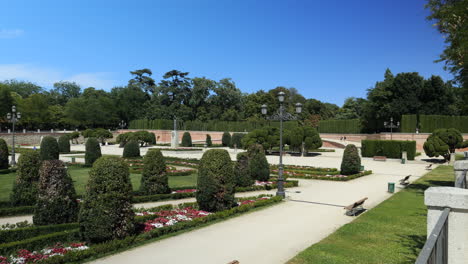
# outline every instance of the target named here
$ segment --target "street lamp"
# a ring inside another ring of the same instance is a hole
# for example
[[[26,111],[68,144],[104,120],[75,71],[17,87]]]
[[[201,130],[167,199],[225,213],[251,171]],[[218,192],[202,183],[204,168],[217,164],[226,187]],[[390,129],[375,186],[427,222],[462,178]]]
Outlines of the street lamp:
[[[11,113],[7,113],[7,118],[11,123],[12,121],[12,159],[10,164],[13,166],[17,165],[16,164],[15,155],[15,125],[17,121],[21,118],[21,113],[16,111],[16,106],[12,106],[12,111]]]
[[[384,127],[386,128],[390,128],[391,130],[391,139],[392,141],[393,128],[398,128],[400,126],[400,122],[397,122],[395,125],[393,122],[393,117],[391,117],[389,123],[385,121],[384,123]]]
[[[284,198],[285,196],[284,184],[283,171],[283,163],[282,159],[283,151],[283,121],[291,120],[295,120],[298,118],[294,115],[289,113],[284,110],[284,105],[283,105],[285,97],[285,92],[278,92],[278,101],[280,102],[280,106],[279,111],[273,115],[267,118],[271,120],[280,120],[280,153],[279,158],[278,181],[278,187],[276,195]],[[300,114],[302,110],[302,104],[298,103],[295,106],[295,113]],[[261,106],[261,113],[266,116],[267,113],[267,107],[265,104]]]
[[[173,119],[173,129],[171,143],[171,148],[175,148],[178,147],[178,141],[177,124],[177,118],[174,110]],[[172,101],[175,99],[175,95],[174,92],[170,92],[168,95],[171,101]]]
[[[123,128],[127,125],[125,121],[123,120],[121,120],[119,124],[120,128],[123,129],[125,129]]]

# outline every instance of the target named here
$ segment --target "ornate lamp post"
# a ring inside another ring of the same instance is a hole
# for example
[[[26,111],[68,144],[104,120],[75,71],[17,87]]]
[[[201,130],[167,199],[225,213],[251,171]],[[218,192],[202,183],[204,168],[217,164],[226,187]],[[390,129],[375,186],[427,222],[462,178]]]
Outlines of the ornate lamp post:
[[[174,112],[173,117],[173,130],[171,140],[171,148],[177,148],[178,146],[178,140],[177,123],[177,118]],[[175,95],[172,91],[172,93],[169,93],[169,98],[173,101],[175,97]]]
[[[283,151],[283,121],[292,120],[297,120],[296,116],[285,111],[283,105],[285,97],[285,92],[278,92],[278,100],[280,103],[280,107],[278,111],[270,117],[266,117],[270,120],[280,120],[280,153],[279,158],[278,181],[278,187],[276,195],[284,198],[285,196],[284,184],[283,171],[283,163],[282,159]],[[296,102],[295,108],[295,112],[299,114],[302,110],[302,104]],[[261,113],[266,116],[267,113],[267,105],[261,105]]]
[[[16,111],[16,106],[12,106],[12,111],[11,113],[7,113],[7,118],[12,124],[12,159],[10,164],[13,166],[17,165],[16,164],[15,155],[15,125],[17,121],[21,118],[21,113]]]
[[[390,122],[386,122],[385,120],[384,125],[385,128],[390,128],[391,130],[391,139],[392,141],[393,128],[398,128],[400,126],[400,122],[397,122],[395,125],[393,122],[393,117],[391,117],[390,120]]]
[[[119,124],[119,127],[122,129],[124,129],[126,126],[127,125],[125,121],[123,120],[121,120]]]

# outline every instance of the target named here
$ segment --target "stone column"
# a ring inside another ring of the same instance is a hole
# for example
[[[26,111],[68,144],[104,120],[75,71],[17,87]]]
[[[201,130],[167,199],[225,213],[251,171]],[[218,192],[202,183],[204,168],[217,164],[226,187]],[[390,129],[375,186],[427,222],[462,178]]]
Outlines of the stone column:
[[[23,129],[23,133],[26,133],[26,129]]]
[[[37,129],[37,133],[40,133],[41,132],[40,129]]]
[[[456,158],[456,154],[454,153],[450,153],[450,159],[449,163],[450,165],[454,165],[455,160]]]
[[[468,190],[454,187],[431,187],[425,191],[425,204],[428,208],[427,221],[427,235],[430,235],[442,212],[447,207],[451,209],[448,219],[448,263],[455,264],[459,264],[468,263],[468,242]]]
[[[466,175],[464,175],[464,171],[468,171],[468,160],[458,160],[460,161],[455,161],[454,164],[455,177],[454,181],[456,182],[459,178],[465,176],[466,178]]]
[[[174,130],[173,132],[172,130],[171,137],[171,148],[177,148],[179,144],[178,135],[178,131]]]

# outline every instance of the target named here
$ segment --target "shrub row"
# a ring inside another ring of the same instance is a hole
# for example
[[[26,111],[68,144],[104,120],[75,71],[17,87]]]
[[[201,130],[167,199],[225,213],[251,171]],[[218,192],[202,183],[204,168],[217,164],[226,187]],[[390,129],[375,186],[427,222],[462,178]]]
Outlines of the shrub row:
[[[351,133],[356,134],[361,133],[362,128],[360,119],[350,119],[348,120],[323,120],[319,121],[318,132],[321,133]]]
[[[370,170],[362,172],[355,174],[349,175],[346,177],[332,177],[315,175],[299,176],[294,176],[294,178],[307,179],[329,180],[332,181],[347,181],[351,180],[364,176],[372,174],[372,171]]]
[[[34,212],[35,208],[35,206],[22,206],[20,207],[12,207],[0,208],[0,216],[2,217],[11,216],[26,215],[31,214]]]
[[[68,223],[66,224],[60,224],[44,226],[32,226],[23,228],[19,228],[8,230],[4,230],[0,231],[0,244],[23,240],[32,238],[37,236],[41,236],[47,234],[67,230],[79,228],[77,223]]]
[[[362,140],[361,143],[362,144],[361,153],[363,157],[384,156],[388,158],[393,158],[397,159],[401,158],[402,152],[406,150],[408,160],[414,160],[416,152],[416,141],[409,141],[387,140]]]
[[[258,201],[252,204],[248,204],[232,208],[228,210],[217,212],[201,218],[197,218],[190,221],[181,222],[175,225],[154,229],[149,232],[144,233],[134,236],[130,236],[120,240],[117,239],[96,245],[87,250],[70,252],[63,256],[55,256],[45,260],[41,263],[53,264],[82,262],[88,259],[94,259],[118,251],[123,250],[148,241],[159,238],[165,235],[177,232],[203,227],[212,222],[227,219],[239,215],[257,208],[273,205],[282,201],[281,197],[274,197],[270,199]]]
[[[31,251],[35,250],[39,250],[44,248],[55,244],[59,242],[63,243],[76,241],[79,240],[79,229],[72,229],[53,233],[33,237],[19,241],[15,241],[6,243],[0,245],[0,255],[6,256],[15,253],[21,249],[27,249]]]

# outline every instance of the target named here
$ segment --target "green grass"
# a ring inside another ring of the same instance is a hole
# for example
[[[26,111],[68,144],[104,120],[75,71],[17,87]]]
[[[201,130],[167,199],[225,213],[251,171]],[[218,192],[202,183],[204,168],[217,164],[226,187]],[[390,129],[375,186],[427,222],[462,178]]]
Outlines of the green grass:
[[[292,264],[317,263],[324,264],[353,264],[414,263],[426,239],[427,209],[424,203],[424,190],[431,186],[453,186],[453,166],[440,166],[406,188],[367,212],[350,223],[345,225],[326,238],[303,251],[287,263]]]
[[[90,168],[69,167],[69,172],[74,182],[74,185],[78,195],[82,195],[85,193],[85,189],[89,176],[89,172]],[[8,201],[10,196],[10,195],[16,175],[15,173],[6,174],[0,175],[0,201]],[[197,182],[197,173],[186,176],[169,176],[169,184],[171,188],[183,187],[190,186],[196,186]],[[140,186],[141,174],[130,174],[131,182],[134,190],[138,190]]]

